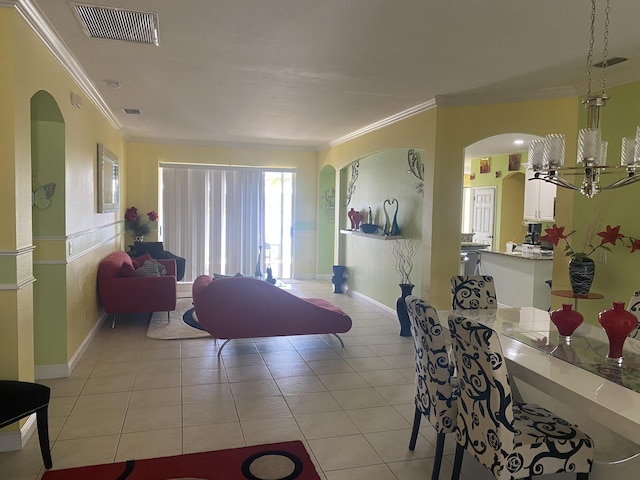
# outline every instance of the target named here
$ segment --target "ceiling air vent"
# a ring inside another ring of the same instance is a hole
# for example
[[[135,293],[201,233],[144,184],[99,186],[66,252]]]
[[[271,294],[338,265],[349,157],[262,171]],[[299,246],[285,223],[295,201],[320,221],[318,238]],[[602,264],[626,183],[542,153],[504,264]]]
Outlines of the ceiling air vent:
[[[142,115],[142,110],[137,108],[122,108],[122,111],[127,114],[130,115]]]
[[[606,67],[610,67],[617,64],[622,63],[628,60],[627,58],[623,57],[614,57],[607,60]],[[604,68],[604,61],[592,65],[595,67],[598,68]]]
[[[83,4],[73,3],[72,7],[83,28],[85,34],[93,38],[108,39],[147,44],[158,46],[159,42],[157,13]]]

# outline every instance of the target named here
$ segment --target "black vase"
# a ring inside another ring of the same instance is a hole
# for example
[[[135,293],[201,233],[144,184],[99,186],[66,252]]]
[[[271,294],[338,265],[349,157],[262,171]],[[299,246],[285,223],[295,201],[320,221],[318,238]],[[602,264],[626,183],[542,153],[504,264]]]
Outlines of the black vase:
[[[405,300],[407,296],[411,295],[413,290],[414,286],[413,284],[399,284],[401,291],[401,296],[397,299],[396,304],[396,309],[400,326],[400,336],[408,337],[412,335],[411,330],[411,325],[409,317]]]
[[[333,292],[336,293],[343,293],[343,286],[346,281],[345,274],[346,266],[340,265],[333,265],[333,271],[334,275],[332,277],[332,283],[334,287]]]
[[[580,259],[572,258],[569,264],[569,276],[573,294],[583,295],[587,295],[591,287],[595,273],[595,264],[593,260],[587,257]]]

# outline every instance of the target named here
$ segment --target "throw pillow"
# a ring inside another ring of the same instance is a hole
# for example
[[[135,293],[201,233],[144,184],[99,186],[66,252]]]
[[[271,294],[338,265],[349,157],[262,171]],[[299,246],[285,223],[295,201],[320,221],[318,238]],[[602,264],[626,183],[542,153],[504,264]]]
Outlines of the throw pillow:
[[[136,270],[141,267],[142,267],[145,262],[152,259],[151,254],[147,253],[143,255],[133,259],[132,260],[133,265]]]
[[[124,263],[121,268],[121,275],[124,277],[131,278],[136,277],[138,276],[135,269],[132,264],[126,263]]]
[[[166,274],[166,268],[155,260],[151,259],[144,262],[141,268],[136,269],[136,274],[141,277],[157,277],[162,276]]]
[[[238,272],[234,275],[228,275],[216,273],[214,273],[214,279],[230,278],[237,277],[243,277],[243,275]]]

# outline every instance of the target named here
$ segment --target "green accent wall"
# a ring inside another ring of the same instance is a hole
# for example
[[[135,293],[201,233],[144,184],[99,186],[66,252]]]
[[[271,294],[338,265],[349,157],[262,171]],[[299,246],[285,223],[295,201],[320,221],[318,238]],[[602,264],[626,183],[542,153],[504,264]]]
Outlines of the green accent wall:
[[[319,175],[318,202],[318,231],[317,254],[317,273],[321,275],[331,274],[334,263],[334,242],[336,231],[336,213],[335,202],[336,194],[335,190],[336,182],[336,172],[334,166],[328,165],[321,170]]]
[[[368,208],[371,207],[374,223],[384,228],[386,220],[383,204],[387,200],[398,199],[397,220],[403,240],[384,240],[379,237],[366,237],[341,233],[341,244],[344,249],[344,263],[347,267],[347,274],[349,287],[391,308],[395,308],[395,302],[400,294],[400,276],[396,271],[396,259],[393,253],[393,242],[415,241],[417,249],[413,259],[413,270],[410,276],[416,294],[420,291],[422,257],[421,252],[423,195],[413,187],[418,180],[408,172],[408,148],[396,148],[373,153],[357,159],[359,164],[357,177],[349,205],[345,205],[346,200],[336,207],[341,211],[339,228],[343,230],[351,229],[347,213],[351,207],[360,212],[366,223],[368,214]],[[342,169],[340,178],[348,183],[352,174],[351,163]],[[396,210],[395,206],[387,206],[388,219],[392,222]],[[418,150],[424,162],[425,154],[424,150]]]
[[[621,226],[620,233],[640,239],[640,222],[637,214],[640,203],[640,182],[623,188],[601,192],[592,199],[576,193],[572,212],[573,219],[567,217],[564,212],[562,218],[556,218],[558,225],[566,225],[569,230],[576,229],[576,240],[581,239],[592,220],[599,212],[605,212],[602,225]],[[601,262],[596,254],[594,260],[596,264],[596,272],[591,291],[605,295],[603,300],[579,300],[579,309],[587,322],[596,325],[598,313],[611,307],[613,301],[622,301],[627,305],[633,293],[640,289],[640,252],[631,253],[628,248],[619,243],[606,256],[606,263]],[[609,89],[610,100],[601,110],[600,124],[603,139],[608,141],[607,165],[620,164],[621,146],[622,138],[626,136],[635,137],[636,127],[640,125],[640,81],[626,85]],[[568,276],[568,259],[559,252],[554,264],[554,288],[570,288]],[[586,125],[586,109],[580,107],[579,129]],[[602,175],[601,179],[604,184],[610,183],[613,177],[609,175]],[[555,299],[553,308],[559,308],[562,299]],[[571,164],[575,164],[575,158],[566,158]]]

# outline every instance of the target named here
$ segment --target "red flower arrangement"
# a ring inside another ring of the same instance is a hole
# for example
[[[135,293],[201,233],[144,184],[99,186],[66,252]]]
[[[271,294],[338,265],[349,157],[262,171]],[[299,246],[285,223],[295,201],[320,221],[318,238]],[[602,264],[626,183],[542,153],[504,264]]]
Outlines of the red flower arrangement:
[[[148,234],[151,230],[150,222],[157,222],[159,217],[156,211],[151,211],[147,213],[147,220],[145,221],[138,215],[138,211],[136,207],[132,206],[126,210],[125,217],[125,225],[126,229],[132,231],[135,236],[142,236]]]
[[[589,238],[585,241],[583,251],[576,252],[570,245],[568,238],[577,231],[574,230],[565,235],[564,232],[565,227],[558,227],[555,223],[553,227],[545,230],[546,235],[542,236],[540,240],[552,243],[557,246],[560,240],[565,240],[565,255],[580,260],[591,256],[594,252],[600,248],[611,251],[607,244],[616,245],[619,241],[624,244],[627,239],[629,242],[628,246],[632,253],[640,249],[640,239],[635,238],[623,235],[620,231],[621,226],[612,227],[608,224],[605,230],[595,234],[601,238],[600,243],[594,246]]]

